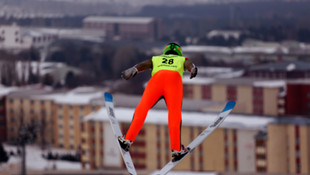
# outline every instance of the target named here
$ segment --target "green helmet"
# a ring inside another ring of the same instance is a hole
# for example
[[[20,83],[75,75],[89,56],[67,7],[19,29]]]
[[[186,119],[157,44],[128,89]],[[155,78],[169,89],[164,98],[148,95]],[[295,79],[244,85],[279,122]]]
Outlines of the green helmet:
[[[165,55],[172,54],[181,56],[183,55],[181,47],[177,44],[175,43],[169,43],[164,49],[163,54]]]

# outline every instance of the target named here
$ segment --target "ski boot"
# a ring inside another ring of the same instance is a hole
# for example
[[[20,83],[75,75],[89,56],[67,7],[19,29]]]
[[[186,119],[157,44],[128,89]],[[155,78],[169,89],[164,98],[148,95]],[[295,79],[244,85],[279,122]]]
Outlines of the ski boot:
[[[184,147],[184,145],[181,145],[181,150],[179,151],[172,150],[172,162],[173,162],[177,161],[181,159],[188,153],[189,153],[190,149],[188,147]]]
[[[128,140],[125,140],[124,137],[118,137],[118,141],[122,149],[127,152],[128,150],[129,152],[129,149],[132,144],[132,142]]]

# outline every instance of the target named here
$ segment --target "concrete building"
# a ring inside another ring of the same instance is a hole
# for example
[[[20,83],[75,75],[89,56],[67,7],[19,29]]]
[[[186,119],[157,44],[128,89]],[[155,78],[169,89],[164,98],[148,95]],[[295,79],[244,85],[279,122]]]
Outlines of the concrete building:
[[[91,103],[91,100],[102,96],[103,90],[94,88],[78,88],[68,92],[56,92],[49,90],[29,90],[25,89],[22,91],[9,94],[6,101],[7,110],[6,114],[7,128],[7,132],[8,142],[15,143],[18,141],[19,127],[26,124],[35,124],[38,128],[39,131],[37,141],[38,144],[53,145],[56,147],[68,149],[78,150],[80,146],[80,120],[83,116],[87,115],[93,111],[96,110],[98,105]]]
[[[310,113],[310,83],[308,79],[290,80],[283,80],[261,79],[237,78],[207,78],[197,77],[191,80],[187,77],[184,77],[183,81],[184,87],[184,97],[197,100],[222,101],[235,100],[237,104],[234,111],[239,113],[248,114],[257,114],[275,116],[290,115],[294,116],[298,115],[307,117]]]
[[[76,28],[78,29],[69,29],[47,28],[23,27],[15,24],[10,25],[0,25],[0,48],[8,50],[20,50],[33,48],[44,49],[50,44],[55,41],[59,39],[70,39],[86,41],[97,42],[103,42],[105,38],[105,31],[101,30],[97,30],[93,29],[91,30]],[[42,53],[42,56],[47,53]]]
[[[57,39],[57,35],[53,35],[49,33],[39,32],[34,30],[30,30],[27,28],[21,27],[15,24],[11,24],[13,25],[4,25],[0,26],[0,48],[4,49],[13,50],[24,49],[28,49],[32,47],[37,48],[45,47],[46,46]]]
[[[248,69],[245,74],[246,77],[259,78],[280,79],[306,79],[310,77],[310,63],[306,62],[298,61],[281,61],[279,62],[271,63],[253,66]]]
[[[293,55],[289,53],[289,49],[285,46],[278,45],[274,45],[270,46],[271,45],[246,46],[248,45],[232,47],[218,46],[196,45],[188,45],[182,47],[184,55],[189,57],[194,54],[202,54],[208,59],[213,61],[220,60],[224,61],[228,63],[237,61],[242,62],[245,64],[251,65],[258,62],[263,61],[290,60],[295,59],[299,54]]]
[[[44,100],[33,98],[33,96],[51,93],[51,91],[47,89],[24,89],[17,92],[13,92],[7,95],[6,102],[6,120],[7,134],[8,142],[13,143],[18,143],[19,139],[19,131],[22,126],[29,125],[33,125],[37,127],[39,131],[38,136],[37,142],[44,145],[47,144],[51,144],[53,141],[53,133],[54,135],[53,123],[51,122],[52,114],[52,108],[53,102],[50,100]]]
[[[14,91],[18,91],[18,88],[14,87],[8,87],[0,86],[0,141],[4,142],[7,141],[7,133],[6,114],[7,108],[6,103],[7,95],[12,92]]]
[[[241,115],[231,114],[223,123],[220,128],[216,129],[213,133],[182,162],[173,169],[175,170],[207,172],[214,171],[218,172],[255,173],[306,174],[310,173],[309,164],[310,156],[309,152],[310,128],[310,119],[284,117],[279,119],[266,116]],[[85,117],[83,124],[85,127],[82,132],[82,168],[87,169],[118,168],[125,168],[117,146],[116,142],[110,141],[115,139],[110,127],[105,108],[102,109]],[[163,110],[151,110],[148,114],[146,121],[136,140],[130,150],[133,161],[137,169],[155,170],[161,169],[171,158],[169,135],[167,124],[167,111]],[[211,113],[183,112],[182,133],[182,143],[186,145],[188,144],[213,121],[217,114]],[[131,120],[134,109],[130,108],[116,108],[115,113],[122,129],[123,133],[127,131]]]
[[[216,130],[198,148],[179,165],[174,169],[177,170],[235,172],[256,172],[255,149],[255,135],[265,127],[274,119],[261,116],[241,116],[235,114],[226,119],[222,126]],[[131,149],[131,153],[135,165],[137,169],[141,169],[154,170],[162,168],[171,158],[169,135],[167,124],[167,111],[163,110],[151,110],[148,114],[146,121],[136,140]],[[112,167],[124,168],[116,142],[110,141],[115,139],[113,134],[110,130],[109,122],[107,118],[106,109],[102,109],[85,117],[84,124],[89,127],[83,130],[82,155],[82,167],[87,168],[96,169]],[[203,129],[213,121],[217,115],[216,113],[183,112],[182,129],[182,143],[186,145],[190,143]],[[124,133],[128,129],[134,109],[124,108],[116,108],[115,112]],[[216,107],[220,112],[221,105]]]
[[[260,160],[259,164],[261,172],[275,173],[306,174],[310,174],[310,124],[310,120],[306,119],[278,118],[273,122],[268,125],[268,130],[267,137],[265,137],[265,144],[261,144],[257,150],[261,152],[260,158],[262,157],[266,160]]]
[[[249,114],[255,114],[276,116],[285,114],[285,94],[286,82],[281,80],[276,81],[274,80],[258,80],[243,78],[204,78],[198,77],[192,80],[185,76],[183,80],[184,88],[184,96],[188,98],[197,99],[197,100],[202,99],[213,101],[223,101],[234,100],[237,104],[234,111],[238,113]]]
[[[100,29],[105,31],[107,39],[124,40],[134,40],[153,41],[161,37],[161,26],[160,22],[156,19],[151,17],[114,17],[92,16],[88,16],[83,21],[83,29]]]
[[[309,164],[310,160],[310,123],[309,119],[295,116],[287,116],[277,113],[279,109],[277,104],[282,104],[281,99],[277,98],[282,94],[283,81],[272,83],[266,81],[254,81],[250,83],[246,81],[242,84],[236,84],[236,89],[213,80],[211,86],[211,100],[216,102],[193,100],[185,98],[183,103],[182,138],[182,144],[188,144],[213,121],[224,105],[225,101],[236,100],[237,104],[233,112],[224,122],[221,127],[217,129],[189,156],[179,165],[174,170],[206,171],[249,173],[263,172],[270,173],[298,173],[310,174]],[[37,143],[45,145],[51,145],[69,150],[82,151],[82,168],[89,169],[124,168],[109,122],[102,98],[105,89],[90,87],[82,87],[69,91],[57,92],[47,89],[23,89],[23,91],[13,92],[6,95],[6,109],[7,137],[9,142],[18,142],[19,127],[23,124],[34,123],[40,127]],[[167,125],[167,112],[164,101],[160,101],[148,114],[146,121],[131,149],[131,153],[136,168],[153,171],[162,168],[171,158],[168,126]],[[120,94],[113,94],[115,98],[116,115],[124,134],[128,130],[136,104],[140,101],[140,96],[128,96]],[[262,96],[263,105],[262,113],[258,112],[259,115],[252,115],[254,108],[252,99]],[[263,91],[252,90],[257,86]],[[193,88],[196,95],[197,88]],[[193,87],[202,84],[196,83]],[[271,115],[278,116],[282,117],[271,117]]]

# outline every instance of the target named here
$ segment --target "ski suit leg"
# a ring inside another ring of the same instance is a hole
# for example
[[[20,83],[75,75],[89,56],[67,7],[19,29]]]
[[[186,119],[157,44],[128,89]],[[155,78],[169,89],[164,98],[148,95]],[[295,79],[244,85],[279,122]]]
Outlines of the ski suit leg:
[[[165,84],[164,95],[168,110],[168,123],[170,139],[171,146],[170,144],[171,150],[173,150],[180,151],[181,147],[181,126],[182,118],[181,113],[183,94],[183,90],[182,79],[178,72],[170,71],[168,75],[167,73],[167,78]]]
[[[159,76],[155,75],[150,79],[143,93],[142,97],[138,106],[136,107],[133,119],[129,128],[125,136],[125,140],[129,140],[133,142],[134,142],[139,132],[143,126],[145,120],[148,112],[155,104],[160,98],[163,94],[163,90],[161,84],[161,80]]]

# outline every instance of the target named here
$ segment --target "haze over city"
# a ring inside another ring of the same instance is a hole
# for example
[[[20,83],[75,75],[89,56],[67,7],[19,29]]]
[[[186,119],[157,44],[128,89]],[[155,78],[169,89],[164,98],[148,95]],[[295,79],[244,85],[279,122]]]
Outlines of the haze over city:
[[[158,0],[154,1],[136,0],[125,1],[121,0],[0,0],[0,174],[88,174],[128,174],[109,120],[108,116],[114,113],[123,135],[127,132],[146,88],[154,77],[153,66],[157,63],[175,65],[175,55],[188,63],[184,73],[180,70],[182,89],[182,107],[181,144],[188,145],[209,126],[221,125],[216,129],[168,174],[208,175],[243,175],[247,174],[272,175],[287,175],[310,174],[310,1],[302,0]],[[167,107],[167,98],[158,100],[147,114],[146,120],[136,139],[129,150],[132,160],[131,167],[135,167],[137,174],[156,175],[173,157],[170,140],[170,131],[168,119],[170,112]],[[221,124],[218,115],[229,101],[237,102],[226,119]],[[105,92],[111,93],[116,112],[107,112]],[[165,48],[180,48],[175,52],[168,52]],[[162,85],[164,80],[155,85]]]

